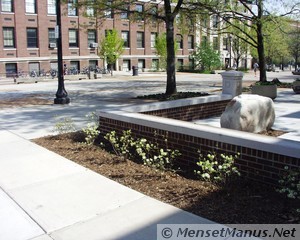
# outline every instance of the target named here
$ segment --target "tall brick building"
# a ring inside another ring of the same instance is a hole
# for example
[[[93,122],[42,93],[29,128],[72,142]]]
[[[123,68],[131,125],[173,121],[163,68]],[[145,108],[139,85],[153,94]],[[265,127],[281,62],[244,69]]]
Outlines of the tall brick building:
[[[124,40],[124,46],[125,50],[123,54],[113,67],[117,70],[131,70],[132,66],[139,66],[139,68],[151,69],[155,69],[159,60],[155,53],[154,48],[155,37],[160,33],[165,31],[164,23],[155,23],[147,24],[143,21],[133,22],[129,21],[126,14],[117,14],[107,13],[107,18],[100,28],[96,29],[93,20],[84,16],[83,12],[73,7],[72,0],[67,4],[62,6],[62,28],[63,58],[64,62],[67,66],[79,69],[90,66],[98,66],[101,68],[105,67],[105,63],[97,54],[98,49],[97,44],[105,35],[105,30],[112,29],[117,29]],[[1,6],[1,10],[0,53],[0,72],[2,76],[20,72],[42,71],[46,71],[57,68],[57,54],[55,33],[56,21],[56,0],[0,0]],[[194,32],[184,34],[176,33],[176,38],[179,46],[177,57],[178,66],[183,65],[188,65],[192,63],[189,57],[190,52],[194,50],[195,42]],[[143,9],[143,3],[131,7]]]

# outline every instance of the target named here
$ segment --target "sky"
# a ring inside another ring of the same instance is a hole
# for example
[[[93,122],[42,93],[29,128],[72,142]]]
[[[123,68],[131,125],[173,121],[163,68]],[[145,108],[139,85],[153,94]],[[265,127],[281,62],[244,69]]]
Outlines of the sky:
[[[290,11],[292,5],[298,4],[298,9],[300,9],[300,0],[266,0],[264,1],[265,7],[266,9],[272,13],[279,14],[283,14],[289,11]]]

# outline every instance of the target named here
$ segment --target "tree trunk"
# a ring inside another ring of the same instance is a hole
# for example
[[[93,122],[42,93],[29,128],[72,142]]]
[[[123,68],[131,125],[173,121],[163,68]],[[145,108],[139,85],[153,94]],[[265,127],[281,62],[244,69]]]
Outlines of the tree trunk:
[[[166,21],[166,29],[167,59],[167,80],[166,91],[166,95],[172,95],[177,93],[176,84],[176,75],[175,70],[176,72],[175,63],[175,58],[174,39],[174,19],[173,17],[169,17]]]
[[[256,21],[257,31],[257,47],[259,62],[260,80],[261,82],[265,82],[267,81],[266,70],[266,65],[264,49],[264,42],[262,26],[263,27],[261,20],[262,22],[263,18],[263,2],[262,0],[258,0],[258,6],[257,4],[258,10],[258,17]]]

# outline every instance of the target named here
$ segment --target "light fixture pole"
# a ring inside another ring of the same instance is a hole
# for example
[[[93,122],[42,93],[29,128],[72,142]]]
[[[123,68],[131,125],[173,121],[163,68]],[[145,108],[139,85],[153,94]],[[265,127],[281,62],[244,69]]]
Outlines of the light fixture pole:
[[[62,37],[61,28],[61,2],[60,0],[56,0],[56,13],[57,25],[55,31],[57,43],[58,69],[58,88],[56,93],[56,97],[54,100],[54,104],[66,104],[70,103],[70,99],[68,98],[68,94],[66,90],[65,91],[64,82],[63,66],[62,47],[62,40],[61,35]]]
[[[232,59],[232,37],[233,36],[229,35],[229,42],[230,46],[229,47],[229,56],[230,54],[229,59],[229,68],[233,67],[232,66],[231,57]]]

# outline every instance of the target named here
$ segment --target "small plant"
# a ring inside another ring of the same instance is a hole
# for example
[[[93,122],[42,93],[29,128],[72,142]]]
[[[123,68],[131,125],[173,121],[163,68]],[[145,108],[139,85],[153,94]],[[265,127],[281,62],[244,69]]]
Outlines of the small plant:
[[[93,112],[91,113],[86,115],[86,119],[87,118],[89,122],[88,122],[86,127],[82,128],[82,130],[85,135],[85,144],[90,145],[94,144],[96,138],[99,136],[100,132],[98,129],[99,125],[97,119],[98,121],[97,115]]]
[[[180,156],[180,152],[177,150],[172,150],[168,148],[164,149],[165,148],[160,148],[157,142],[156,143],[152,143],[150,142],[146,139],[142,138],[143,139],[137,139],[136,143],[135,144],[135,151],[136,153],[143,162],[144,165],[157,169],[162,170],[169,170],[173,168],[173,164],[175,159],[179,156]]]
[[[201,179],[205,181],[208,181],[213,182],[217,184],[223,185],[227,185],[232,176],[236,175],[240,177],[240,174],[238,170],[234,165],[235,159],[240,154],[234,155],[236,156],[221,154],[214,153],[212,154],[207,154],[207,157],[203,157],[203,156],[199,150],[199,160],[197,164],[200,168],[200,170],[195,170],[194,173]]]
[[[57,122],[54,127],[53,131],[58,133],[59,134],[63,134],[77,131],[74,123],[72,119],[68,117],[64,117],[62,121]],[[56,116],[55,118],[58,119],[60,118]]]
[[[126,158],[130,157],[131,153],[131,149],[134,144],[134,140],[131,136],[131,130],[126,130],[128,131],[123,131],[121,136],[119,137],[114,130],[104,136],[105,139],[109,141],[115,153],[116,154],[125,158]]]
[[[291,170],[286,166],[284,169],[285,171],[279,182],[280,187],[276,189],[277,191],[278,192],[285,195],[288,199],[291,199],[300,200],[300,171],[299,169],[295,170]],[[297,208],[296,211],[299,215],[300,213],[300,208]]]
[[[88,124],[87,127],[83,128],[82,129],[82,130],[85,135],[85,142],[87,145],[91,145],[94,144],[96,138],[99,136],[100,132],[98,129],[98,126],[90,124]]]
[[[173,167],[173,163],[176,157],[178,157],[180,154],[178,150],[172,150],[168,148],[165,149],[160,147],[157,141],[153,143],[144,138],[140,138],[134,139],[132,136],[131,130],[126,130],[128,131],[123,131],[121,137],[117,136],[115,131],[109,132],[111,133],[106,134],[104,138],[110,142],[113,149],[116,154],[125,158],[131,158],[140,162],[147,166],[157,169],[162,170],[169,170]],[[166,144],[168,139],[165,139]],[[157,136],[155,132],[155,136]]]

